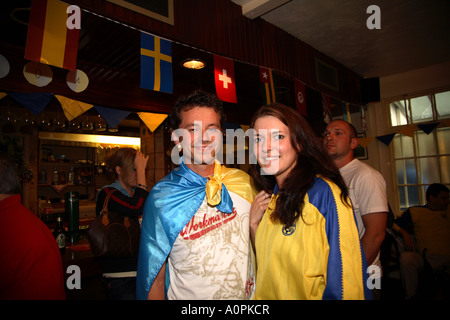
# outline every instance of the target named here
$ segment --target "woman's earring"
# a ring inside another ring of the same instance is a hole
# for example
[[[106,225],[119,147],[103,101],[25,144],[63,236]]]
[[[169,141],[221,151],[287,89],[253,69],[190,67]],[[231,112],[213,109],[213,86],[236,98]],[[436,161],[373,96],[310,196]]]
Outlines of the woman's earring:
[[[180,153],[182,151],[182,147],[179,143],[177,146]]]

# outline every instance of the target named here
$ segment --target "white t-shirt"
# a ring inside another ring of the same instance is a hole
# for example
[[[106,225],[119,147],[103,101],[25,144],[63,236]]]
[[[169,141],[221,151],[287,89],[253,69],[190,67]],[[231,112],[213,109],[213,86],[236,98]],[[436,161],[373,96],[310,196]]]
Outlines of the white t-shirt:
[[[366,231],[362,220],[362,216],[370,213],[381,212],[389,212],[386,190],[386,183],[382,175],[377,170],[355,158],[344,167],[340,168],[340,172],[347,186],[354,210],[357,222],[360,240]],[[381,263],[379,259],[380,254],[379,252],[372,265],[377,265],[381,269]]]
[[[254,292],[254,278],[251,255],[251,245],[249,239],[249,213],[251,204],[239,196],[229,191],[230,196],[233,202],[233,213],[227,214],[219,212],[216,207],[209,206],[206,201],[206,197],[195,215],[179,234],[168,257],[168,263],[170,282],[167,295],[169,299],[193,299],[197,300],[220,299],[251,299]]]

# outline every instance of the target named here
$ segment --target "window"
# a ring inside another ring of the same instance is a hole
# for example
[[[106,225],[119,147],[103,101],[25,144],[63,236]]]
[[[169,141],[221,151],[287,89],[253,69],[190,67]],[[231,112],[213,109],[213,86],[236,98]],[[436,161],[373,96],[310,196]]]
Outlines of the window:
[[[395,168],[399,205],[398,209],[402,211],[411,206],[426,204],[425,191],[431,183],[441,183],[450,187],[450,127],[440,126],[428,134],[417,128],[412,137],[405,135],[399,134],[394,137],[393,142]],[[446,91],[429,95],[407,98],[389,103],[391,123],[392,127],[431,123],[448,118],[450,118],[450,91]]]

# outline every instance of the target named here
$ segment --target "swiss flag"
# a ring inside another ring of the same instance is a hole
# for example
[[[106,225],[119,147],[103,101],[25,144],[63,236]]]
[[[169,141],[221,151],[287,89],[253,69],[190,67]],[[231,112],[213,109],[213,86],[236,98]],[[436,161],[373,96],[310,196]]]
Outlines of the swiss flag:
[[[305,96],[306,98],[305,91],[305,84],[297,80],[295,80],[295,97],[296,105],[297,109],[302,115],[307,116],[307,112],[306,101]]]
[[[214,72],[216,92],[219,99],[223,101],[233,103],[237,103],[236,93],[236,89],[234,71],[234,61],[220,56],[214,55]]]

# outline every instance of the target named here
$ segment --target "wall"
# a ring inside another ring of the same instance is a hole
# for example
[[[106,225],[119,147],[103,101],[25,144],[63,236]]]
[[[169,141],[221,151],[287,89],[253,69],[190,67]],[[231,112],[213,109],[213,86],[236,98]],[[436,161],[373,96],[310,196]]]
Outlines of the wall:
[[[441,64],[380,78],[380,93],[381,101],[376,103],[370,103],[368,107],[367,122],[368,120],[368,129],[367,136],[378,136],[395,132],[389,127],[390,123],[388,108],[388,103],[393,100],[409,95],[413,95],[420,94],[450,86],[450,61]],[[397,192],[395,186],[395,168],[393,162],[393,148],[392,143],[389,147],[375,139],[368,147],[369,158],[366,162],[381,172],[385,179],[387,184],[387,191],[389,203],[393,209],[398,207],[398,203]],[[400,214],[394,210],[394,215]]]

